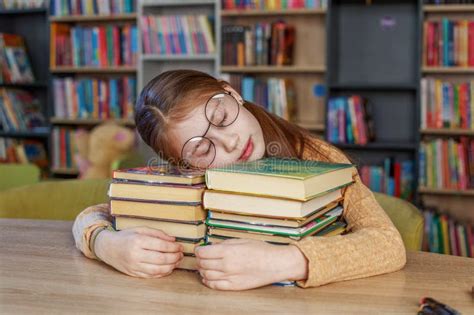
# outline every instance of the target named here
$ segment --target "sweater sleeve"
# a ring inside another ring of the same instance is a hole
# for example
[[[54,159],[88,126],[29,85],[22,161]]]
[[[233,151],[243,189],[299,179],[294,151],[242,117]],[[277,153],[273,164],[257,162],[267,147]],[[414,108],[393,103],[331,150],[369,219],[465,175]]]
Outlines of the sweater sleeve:
[[[353,173],[354,183],[346,188],[343,193],[344,197],[343,206],[344,210],[343,215],[348,225],[348,234],[329,237],[309,237],[297,242],[293,242],[302,252],[308,261],[308,279],[296,283],[302,287],[311,287],[323,285],[328,283],[366,277],[396,271],[402,268],[406,262],[406,251],[400,234],[384,211],[375,199],[374,194],[362,183],[356,169]],[[336,149],[331,151],[331,160],[335,162],[349,163],[348,159]]]
[[[95,230],[100,227],[105,227],[112,226],[112,217],[109,210],[109,204],[105,203],[89,207],[82,211],[76,218],[72,227],[72,231],[76,246],[87,258],[97,259],[97,258],[92,248],[90,243]]]

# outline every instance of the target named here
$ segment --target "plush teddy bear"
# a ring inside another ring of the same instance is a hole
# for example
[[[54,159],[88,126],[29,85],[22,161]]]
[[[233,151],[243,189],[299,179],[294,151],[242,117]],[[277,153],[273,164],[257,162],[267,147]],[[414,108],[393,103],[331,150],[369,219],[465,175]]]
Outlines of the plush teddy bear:
[[[76,153],[74,157],[80,173],[79,178],[83,179],[98,178],[111,178],[111,166],[114,160],[122,156],[126,155],[134,150],[135,142],[135,133],[130,129],[112,122],[106,122],[94,128],[89,132],[83,129],[77,130],[75,134]]]

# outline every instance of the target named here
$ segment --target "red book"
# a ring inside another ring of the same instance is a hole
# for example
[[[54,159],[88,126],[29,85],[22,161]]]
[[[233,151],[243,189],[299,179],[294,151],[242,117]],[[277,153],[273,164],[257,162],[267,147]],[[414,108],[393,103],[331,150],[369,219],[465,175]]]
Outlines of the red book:
[[[112,30],[113,38],[113,51],[114,65],[118,66],[121,65],[121,49],[120,32],[119,28],[120,27],[114,26]]]
[[[426,59],[425,61],[427,66],[433,66],[434,64],[434,26],[432,22],[425,21],[425,26],[426,33],[425,38],[425,49]]]
[[[102,67],[107,67],[108,63],[107,58],[107,45],[106,34],[106,30],[104,26],[100,26],[102,27],[99,27],[99,65]]]
[[[60,167],[66,167],[66,130],[64,129],[60,129],[60,142],[59,146],[60,154],[60,164],[59,162]]]
[[[394,165],[394,177],[395,191],[395,195],[396,197],[400,197],[401,195],[401,166],[400,162],[395,162]]]
[[[468,65],[472,67],[473,65],[474,67],[474,21],[469,21],[468,30]]]

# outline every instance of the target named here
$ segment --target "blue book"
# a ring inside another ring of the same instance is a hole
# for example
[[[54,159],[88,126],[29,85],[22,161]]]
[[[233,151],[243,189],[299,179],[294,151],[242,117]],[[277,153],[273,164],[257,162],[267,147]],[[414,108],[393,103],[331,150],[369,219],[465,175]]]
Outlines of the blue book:
[[[350,112],[349,107],[348,98],[346,97],[343,98],[344,104],[344,111],[346,115],[346,127],[347,143],[355,143],[355,141],[353,133],[353,123],[351,120]]]
[[[449,43],[448,45],[449,37],[449,21],[447,18],[443,18],[442,21],[443,49],[443,66],[449,66]]]
[[[92,31],[92,65],[97,67],[98,65],[99,67],[99,60],[98,51],[99,47],[98,42],[99,35],[98,32],[99,32],[97,27],[94,27]]]
[[[79,80],[77,86],[77,92],[76,90],[78,97],[78,114],[79,118],[87,118],[87,112],[85,102],[85,97],[84,80]]]
[[[252,102],[255,102],[254,90],[255,86],[255,79],[252,77],[244,77],[242,80],[242,96],[244,100]]]
[[[186,44],[185,35],[184,37],[184,32],[181,19],[184,18],[181,16],[174,16],[174,17],[176,24],[178,33],[178,37],[181,49],[181,53],[184,54],[188,54],[188,50]]]
[[[423,187],[423,186],[427,186],[426,175],[426,152],[425,147],[424,145],[420,145],[419,152],[419,174],[418,182],[419,180],[419,185]]]

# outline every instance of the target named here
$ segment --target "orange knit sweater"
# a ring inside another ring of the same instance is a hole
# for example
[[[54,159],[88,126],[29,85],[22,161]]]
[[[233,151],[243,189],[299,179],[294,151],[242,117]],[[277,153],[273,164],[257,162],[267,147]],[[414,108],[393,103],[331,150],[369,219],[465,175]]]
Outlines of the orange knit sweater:
[[[354,183],[344,190],[343,215],[348,225],[348,234],[330,237],[308,237],[300,241],[293,242],[303,253],[308,261],[308,279],[297,282],[300,287],[311,287],[323,285],[328,283],[365,277],[391,272],[401,269],[406,264],[406,253],[401,236],[374,197],[372,193],[361,181],[356,170],[353,174]],[[73,234],[77,248],[90,258],[96,258],[90,246],[91,237],[96,228],[111,225],[111,218],[108,204],[100,204],[87,208],[78,215],[73,226]],[[311,138],[331,162],[349,163],[347,157],[334,147],[316,138]],[[306,151],[303,154],[303,159],[314,160],[327,160]]]

